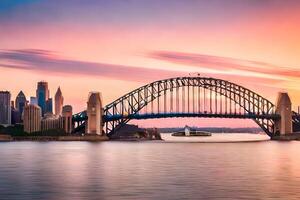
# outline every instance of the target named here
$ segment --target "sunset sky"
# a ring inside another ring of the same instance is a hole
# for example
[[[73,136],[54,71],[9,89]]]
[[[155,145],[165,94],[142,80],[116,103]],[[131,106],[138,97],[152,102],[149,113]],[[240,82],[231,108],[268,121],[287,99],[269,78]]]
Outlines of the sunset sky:
[[[289,91],[295,111],[300,102],[300,0],[228,0],[224,1],[214,0],[208,1],[184,0],[102,0],[0,0],[0,90],[11,90],[13,100],[19,91],[23,90],[27,98],[35,95],[36,83],[41,80],[49,81],[51,97],[53,97],[58,86],[61,86],[66,104],[73,105],[75,112],[85,109],[88,91],[101,91],[105,105],[134,89],[147,83],[164,78],[179,76],[187,76],[191,72],[199,72],[203,76],[220,78],[237,83],[255,91],[275,103],[278,91]],[[228,120],[200,121],[196,119],[190,125],[217,126],[224,126],[232,122]],[[165,120],[165,126],[183,125],[190,120]],[[253,126],[252,122],[237,120],[236,126]],[[157,120],[139,123],[143,125],[156,124]]]

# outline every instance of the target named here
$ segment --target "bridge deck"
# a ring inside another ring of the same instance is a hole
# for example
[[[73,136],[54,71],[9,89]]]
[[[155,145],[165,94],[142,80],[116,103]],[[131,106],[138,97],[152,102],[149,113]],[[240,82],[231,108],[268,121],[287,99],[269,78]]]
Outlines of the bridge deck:
[[[223,113],[225,114],[211,113],[148,113],[144,114],[140,114],[122,115],[108,115],[104,116],[104,121],[108,122],[109,121],[113,121],[126,118],[129,119],[137,119],[137,120],[141,119],[145,119],[166,118],[172,118],[187,117],[191,117],[212,118],[229,118],[250,119],[279,119],[280,117],[279,115],[273,114],[259,114],[261,115],[253,114],[238,114],[240,113],[233,114],[229,114]]]

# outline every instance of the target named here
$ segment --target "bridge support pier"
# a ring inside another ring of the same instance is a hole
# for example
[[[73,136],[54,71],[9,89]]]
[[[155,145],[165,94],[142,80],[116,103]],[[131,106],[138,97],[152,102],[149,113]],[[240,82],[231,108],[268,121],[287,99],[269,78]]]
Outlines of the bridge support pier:
[[[68,105],[64,105],[66,106],[63,106],[62,111],[62,115],[64,123],[63,125],[63,129],[64,129],[66,133],[72,133],[73,127],[74,129],[72,122],[72,106]]]
[[[292,106],[291,101],[289,97],[288,93],[281,93],[283,92],[279,93],[277,100],[276,109],[276,114],[278,114],[282,117],[280,119],[275,121],[275,134],[281,133],[280,134],[280,135],[284,135],[291,134],[292,132]]]
[[[86,123],[86,134],[92,134],[103,135],[103,123],[102,118],[103,114],[102,101],[101,94],[98,92],[90,92],[88,99],[87,106],[87,115],[88,119]]]

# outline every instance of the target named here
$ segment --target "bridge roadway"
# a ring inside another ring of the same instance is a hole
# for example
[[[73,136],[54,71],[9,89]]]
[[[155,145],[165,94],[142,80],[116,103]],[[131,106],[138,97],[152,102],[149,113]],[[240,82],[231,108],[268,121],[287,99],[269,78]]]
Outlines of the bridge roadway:
[[[242,114],[238,113],[234,114],[230,114],[222,113],[224,114],[212,113],[142,113],[144,114],[134,113],[136,114],[124,115],[119,114],[117,115],[107,115],[103,116],[103,120],[106,122],[119,120],[122,119],[138,119],[136,120],[143,119],[147,119],[166,118],[170,118],[189,117],[193,117],[212,118],[225,118],[254,119],[271,119],[273,120],[280,119],[280,115],[274,114]]]
[[[249,119],[269,119],[273,120],[280,119],[280,115],[276,114],[253,114],[249,113],[245,114],[238,113],[232,114],[234,113],[228,114],[230,113],[207,113],[203,112],[205,113],[146,113],[140,114],[138,113],[126,115],[117,114],[113,115],[104,115],[103,117],[103,121],[106,122],[114,121],[122,119],[135,119],[139,120],[142,119],[171,118],[192,117],[213,118],[228,118]],[[78,121],[87,120],[86,112],[83,112],[79,114],[81,115],[74,115],[73,120],[74,121]]]

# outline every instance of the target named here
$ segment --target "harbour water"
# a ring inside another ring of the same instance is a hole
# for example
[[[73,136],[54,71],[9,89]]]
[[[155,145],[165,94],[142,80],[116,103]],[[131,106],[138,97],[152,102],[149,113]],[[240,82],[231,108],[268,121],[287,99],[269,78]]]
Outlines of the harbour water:
[[[214,136],[209,140],[226,141],[226,143],[204,142],[154,141],[134,142],[0,142],[0,199],[120,199],[232,199],[300,199],[300,141],[283,142],[267,141],[261,135],[239,134],[223,134]],[[237,141],[257,137],[263,142],[239,142],[229,143],[230,140]]]

